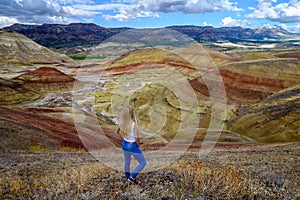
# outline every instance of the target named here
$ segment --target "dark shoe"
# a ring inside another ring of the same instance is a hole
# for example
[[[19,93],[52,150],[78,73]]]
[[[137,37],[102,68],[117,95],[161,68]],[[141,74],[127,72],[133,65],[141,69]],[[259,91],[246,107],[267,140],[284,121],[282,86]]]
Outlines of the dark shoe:
[[[129,179],[126,180],[131,184],[137,184],[139,183],[135,180],[137,179],[132,178],[131,176]]]

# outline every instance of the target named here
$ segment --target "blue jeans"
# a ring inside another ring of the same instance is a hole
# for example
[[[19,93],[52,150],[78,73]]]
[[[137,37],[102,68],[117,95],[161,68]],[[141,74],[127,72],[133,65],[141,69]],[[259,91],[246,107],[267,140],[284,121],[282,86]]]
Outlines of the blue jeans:
[[[145,157],[144,156],[142,152],[136,142],[130,143],[124,140],[122,142],[122,147],[124,155],[125,160],[124,167],[125,175],[127,180],[131,175],[132,178],[136,178],[136,177],[141,170],[145,167],[146,163]],[[130,173],[131,156],[133,156],[139,163],[139,165],[134,169],[132,173]]]

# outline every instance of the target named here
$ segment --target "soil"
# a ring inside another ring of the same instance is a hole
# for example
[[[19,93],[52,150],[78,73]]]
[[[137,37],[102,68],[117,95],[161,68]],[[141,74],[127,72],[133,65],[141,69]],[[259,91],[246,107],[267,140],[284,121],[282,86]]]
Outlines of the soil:
[[[0,195],[1,199],[210,199],[223,198],[214,195],[213,193],[201,192],[202,191],[189,184],[194,184],[196,179],[191,176],[194,182],[190,182],[185,174],[189,174],[189,170],[193,172],[201,171],[203,168],[193,169],[185,169],[177,163],[186,163],[186,168],[191,166],[187,163],[198,162],[211,168],[231,168],[242,174],[248,185],[254,188],[245,188],[243,199],[254,198],[263,199],[277,197],[287,199],[295,199],[299,198],[300,186],[300,143],[286,143],[284,144],[253,144],[249,145],[237,144],[218,144],[205,158],[199,159],[199,149],[193,148],[189,150],[171,165],[164,168],[139,174],[137,178],[138,184],[133,186],[126,181],[123,172],[112,169],[104,165],[98,161],[88,152],[75,152],[49,151],[45,152],[33,151],[6,151],[2,150],[0,153]],[[237,196],[227,196],[228,199],[237,198]]]

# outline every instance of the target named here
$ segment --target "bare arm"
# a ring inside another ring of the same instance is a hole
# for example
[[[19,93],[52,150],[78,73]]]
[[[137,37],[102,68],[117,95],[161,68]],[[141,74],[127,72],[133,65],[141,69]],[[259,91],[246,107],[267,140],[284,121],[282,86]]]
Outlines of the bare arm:
[[[118,125],[115,131],[116,134],[120,135],[120,129]]]
[[[138,126],[135,122],[134,127],[134,132],[136,143],[139,144],[138,130]]]

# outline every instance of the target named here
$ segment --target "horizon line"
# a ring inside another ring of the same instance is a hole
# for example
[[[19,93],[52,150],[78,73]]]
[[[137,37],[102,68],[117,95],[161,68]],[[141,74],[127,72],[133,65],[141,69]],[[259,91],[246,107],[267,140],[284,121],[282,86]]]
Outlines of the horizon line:
[[[254,30],[259,29],[273,29],[284,30],[292,34],[300,34],[300,33],[296,33],[290,32],[287,30],[283,28],[278,26],[272,27],[269,28],[264,26],[264,27],[255,28],[238,26],[224,26],[218,27],[210,25],[205,26],[203,25],[185,24],[176,24],[164,26],[150,27],[135,27],[123,26],[119,26],[113,27],[115,26],[110,27],[106,26],[103,26],[99,24],[91,22],[73,22],[71,23],[44,23],[40,24],[24,23],[14,23],[14,24],[2,27],[0,27],[0,29],[2,29],[16,25],[36,26],[49,25],[63,25],[67,26],[73,24],[92,24],[100,27],[107,28],[120,28],[139,29],[159,29],[173,27],[209,27],[217,29],[226,28],[235,28],[250,29]]]

